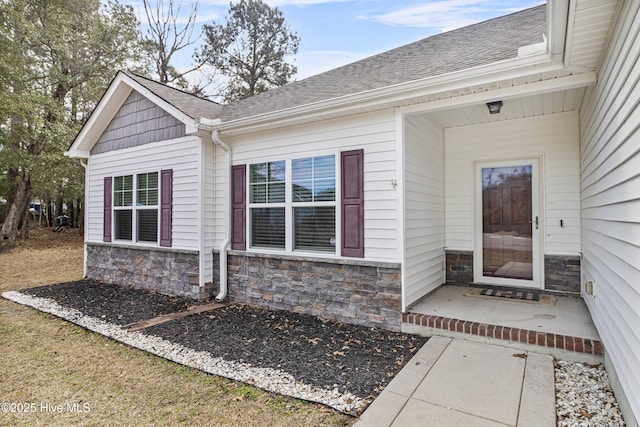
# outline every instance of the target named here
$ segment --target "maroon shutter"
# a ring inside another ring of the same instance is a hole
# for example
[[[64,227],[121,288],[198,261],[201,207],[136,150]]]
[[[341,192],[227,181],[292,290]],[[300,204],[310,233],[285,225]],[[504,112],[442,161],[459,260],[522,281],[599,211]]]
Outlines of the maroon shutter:
[[[364,258],[364,181],[363,162],[364,154],[363,150],[354,150],[341,153],[341,168],[342,180],[341,187],[342,237],[342,256],[357,257]]]
[[[235,250],[246,250],[246,165],[237,165],[232,167],[231,188],[231,225],[232,231],[231,244],[231,248]]]
[[[161,196],[160,201],[160,246],[167,247],[171,247],[172,243],[172,195],[173,191],[172,178],[173,172],[170,168],[169,170],[162,170],[161,173],[160,192]]]
[[[112,177],[104,177],[103,214],[103,242],[112,242],[111,232],[112,234],[112,200],[113,196],[112,187]]]

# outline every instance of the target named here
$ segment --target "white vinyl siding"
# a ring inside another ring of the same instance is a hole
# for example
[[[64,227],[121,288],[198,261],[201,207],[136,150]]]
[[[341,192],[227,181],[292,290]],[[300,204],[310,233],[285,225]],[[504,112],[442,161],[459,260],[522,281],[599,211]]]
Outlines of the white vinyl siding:
[[[446,248],[453,250],[473,250],[474,161],[494,161],[541,157],[543,217],[539,219],[543,228],[544,254],[578,255],[581,249],[580,232],[580,171],[578,133],[579,119],[577,111],[543,116],[477,125],[445,129],[445,182]],[[563,227],[559,224],[562,219]]]
[[[125,175],[152,170],[173,169],[173,210],[172,247],[183,249],[199,249],[199,227],[201,211],[199,167],[201,154],[199,137],[187,137],[113,151],[92,156],[89,161],[90,166],[87,193],[87,219],[86,242],[102,242],[103,212],[103,177]]]
[[[303,126],[297,126],[275,131],[260,133],[224,140],[233,148],[233,164],[250,164],[278,160],[311,157],[355,149],[364,149],[365,235],[365,259],[381,261],[399,262],[397,230],[398,216],[396,201],[397,194],[392,182],[398,179],[397,172],[395,140],[395,115],[393,111],[386,111],[321,122]],[[224,200],[224,189],[223,174],[217,171],[216,202],[218,216]],[[221,243],[224,233],[216,221],[216,244]],[[222,155],[216,162],[216,168],[223,166],[224,159]],[[339,169],[338,161],[335,168]]]
[[[405,116],[404,125],[404,202],[405,210],[404,233],[405,239],[403,271],[403,310],[439,286],[444,283],[444,208],[443,129],[437,126],[425,115]]]
[[[594,295],[584,297],[635,419],[640,421],[640,129],[640,108],[638,104],[640,91],[640,2],[624,2],[616,26],[610,36],[599,74],[598,84],[587,91],[581,112],[581,145],[582,167],[581,171],[582,235],[583,249],[582,270],[583,282],[594,281]]]

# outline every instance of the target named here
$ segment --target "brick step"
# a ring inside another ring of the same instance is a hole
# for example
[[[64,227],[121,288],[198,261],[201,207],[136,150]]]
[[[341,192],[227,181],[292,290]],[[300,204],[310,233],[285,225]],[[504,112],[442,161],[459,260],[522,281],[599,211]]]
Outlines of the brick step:
[[[537,346],[569,351],[599,357],[603,357],[603,349],[601,341],[584,338],[510,327],[489,324],[431,315],[415,313],[403,313],[402,318],[403,324],[419,326],[432,329],[490,338]]]

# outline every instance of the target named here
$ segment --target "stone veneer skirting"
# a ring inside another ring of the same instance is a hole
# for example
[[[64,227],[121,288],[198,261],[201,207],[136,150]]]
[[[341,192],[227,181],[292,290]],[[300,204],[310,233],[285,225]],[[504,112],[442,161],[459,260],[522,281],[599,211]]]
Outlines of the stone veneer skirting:
[[[572,294],[580,294],[581,288],[581,271],[580,256],[549,255],[544,254],[544,268],[545,272],[544,283],[544,290]],[[446,284],[469,284],[473,283],[473,251],[454,251],[446,250]]]
[[[569,293],[580,294],[581,290],[581,260],[579,256],[545,255],[544,259],[545,281],[545,290],[555,291]]]
[[[338,260],[275,254],[262,254],[238,251],[229,251],[228,256],[228,298],[234,302],[313,315],[346,323],[399,331],[401,323],[401,273],[400,264],[359,261],[342,259]],[[219,273],[219,256],[214,254],[214,272]],[[214,281],[218,283],[218,278],[214,276]]]
[[[213,295],[213,287],[210,283],[203,287],[199,287],[199,251],[179,250],[167,248],[141,247],[100,243],[87,243],[87,278],[132,287],[151,290],[165,294],[190,297],[196,299],[205,299]]]

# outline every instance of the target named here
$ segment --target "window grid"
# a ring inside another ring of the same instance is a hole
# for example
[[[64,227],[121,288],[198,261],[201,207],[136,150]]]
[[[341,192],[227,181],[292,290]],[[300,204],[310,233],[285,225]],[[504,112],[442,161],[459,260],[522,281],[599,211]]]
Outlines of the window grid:
[[[114,236],[116,240],[133,241],[143,243],[157,243],[159,230],[159,205],[159,172],[148,172],[134,175],[127,175],[114,177],[113,204],[113,218]]]
[[[248,225],[249,246],[253,248],[270,249],[289,252],[298,251],[337,254],[336,189],[336,155],[328,155],[261,163],[249,165]]]

